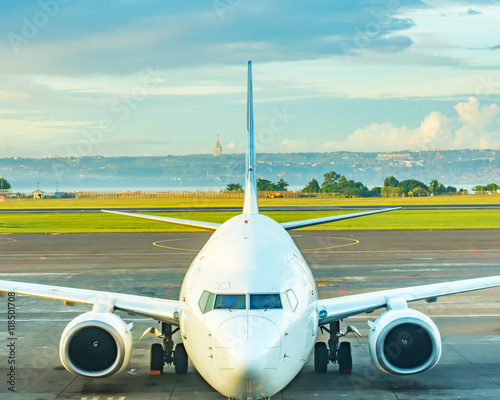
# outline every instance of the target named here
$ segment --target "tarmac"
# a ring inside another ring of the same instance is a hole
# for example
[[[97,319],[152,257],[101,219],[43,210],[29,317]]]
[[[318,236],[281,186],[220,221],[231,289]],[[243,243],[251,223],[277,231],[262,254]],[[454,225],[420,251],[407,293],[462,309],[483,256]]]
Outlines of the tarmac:
[[[312,357],[296,378],[273,399],[426,399],[500,399],[500,288],[440,298],[436,303],[417,302],[410,305],[431,316],[442,333],[443,351],[441,362],[431,370],[414,376],[396,376],[380,373],[372,364],[367,347],[368,319],[375,320],[379,313],[348,318],[345,322],[358,327],[364,338],[350,338],[353,354],[353,370],[351,375],[340,375],[335,365],[330,364],[327,374],[314,374]],[[500,230],[448,230],[442,231],[291,231],[316,279],[320,298],[347,295],[370,291],[500,274]],[[20,234],[0,235],[0,279],[13,280],[177,299],[186,268],[211,234],[202,233]],[[131,362],[125,372],[108,378],[93,379],[74,376],[62,367],[58,353],[60,335],[69,321],[78,315],[89,310],[88,306],[65,307],[61,302],[17,295],[15,299],[15,393],[9,392],[10,354],[7,314],[9,301],[0,298],[0,398],[96,400],[169,399],[220,399],[224,398],[210,387],[191,366],[187,375],[177,376],[169,366],[163,376],[149,376],[149,347],[157,340],[151,335],[139,342],[139,337],[146,328],[157,325],[155,321],[120,314],[124,320],[133,322],[134,349]]]

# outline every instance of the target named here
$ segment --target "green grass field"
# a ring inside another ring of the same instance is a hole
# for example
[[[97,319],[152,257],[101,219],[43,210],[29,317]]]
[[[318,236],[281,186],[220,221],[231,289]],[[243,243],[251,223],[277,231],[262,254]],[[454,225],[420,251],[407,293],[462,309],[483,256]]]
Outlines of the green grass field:
[[[19,214],[0,214],[0,233],[65,233],[88,232],[154,232],[199,231],[196,229],[164,223],[102,213],[79,213]],[[500,210],[447,210],[443,211],[423,210],[413,211],[403,210],[316,226],[304,229],[313,230],[366,230],[389,229],[423,229],[427,230],[446,229],[500,229]],[[219,212],[215,213],[196,212],[186,213],[156,213],[156,215],[167,215],[171,217],[216,222],[222,223],[238,213]],[[278,222],[283,222],[321,217],[330,215],[341,214],[333,212],[283,212],[263,212]]]
[[[17,209],[34,208],[38,209],[59,208],[73,208],[77,209],[88,208],[107,208],[156,207],[237,207],[243,205],[243,198],[192,198],[173,197],[171,198],[139,199],[110,199],[106,198],[98,199],[42,199],[38,200],[30,199],[11,200],[4,202],[0,202],[0,209]],[[353,198],[355,199],[332,197],[308,197],[275,199],[259,198],[259,205],[264,206],[323,206],[330,205],[334,206],[383,205],[437,205],[448,204],[452,205],[467,204],[500,204],[500,193],[490,195],[467,195],[441,196],[410,198]]]

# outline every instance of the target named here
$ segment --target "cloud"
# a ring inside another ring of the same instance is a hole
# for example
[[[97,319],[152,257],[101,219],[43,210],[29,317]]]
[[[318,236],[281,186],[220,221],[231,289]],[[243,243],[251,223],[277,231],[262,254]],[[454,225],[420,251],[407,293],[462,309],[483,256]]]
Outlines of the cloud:
[[[483,13],[481,12],[476,10],[470,9],[469,8],[465,15],[479,15]]]
[[[30,98],[31,96],[28,94],[20,92],[9,92],[1,90],[0,91],[0,100],[14,100],[12,99],[21,100],[25,100]]]
[[[474,97],[470,97],[467,103],[460,102],[454,107],[457,112],[458,116],[464,127],[479,131],[483,131],[487,125],[491,123],[497,115],[499,111],[498,105],[492,104],[489,106],[479,106],[479,100]]]
[[[0,17],[0,36],[6,38],[14,36],[23,38],[18,46],[8,41],[0,42],[1,72],[8,73],[48,74],[74,76],[91,74],[128,75],[148,65],[159,65],[172,70],[194,65],[239,65],[244,60],[255,58],[260,62],[313,60],[318,58],[344,54],[345,45],[358,50],[368,50],[375,52],[401,52],[413,43],[404,33],[414,25],[410,18],[398,18],[399,9],[406,7],[425,7],[422,2],[415,0],[400,0],[396,2],[353,0],[349,3],[317,1],[306,3],[281,0],[266,2],[262,0],[250,1],[221,1],[228,9],[221,17],[212,3],[199,0],[186,3],[158,2],[146,7],[138,2],[129,2],[124,6],[122,1],[111,0],[104,3],[91,0],[84,3],[71,2],[63,7],[34,33],[24,37],[25,25],[43,11],[35,6],[28,7],[22,4],[8,7]],[[100,9],[99,15],[95,15],[95,9]]]
[[[400,127],[394,126],[392,122],[386,122],[381,124],[373,122],[371,125],[356,130],[344,141],[338,141],[334,140],[323,143],[320,147],[323,151],[339,151],[343,150],[350,151],[384,151],[408,148],[410,142],[414,142],[413,138],[414,134],[408,127],[404,126]]]
[[[311,144],[305,139],[290,139],[286,138],[281,141],[279,146],[281,151],[288,152],[302,152],[306,149],[311,147]]]
[[[395,126],[392,122],[374,123],[354,131],[343,141],[328,141],[319,146],[318,151],[391,151],[407,149],[417,149],[436,148],[451,149],[474,148],[500,148],[500,131],[496,130],[487,131],[487,127],[494,122],[499,110],[496,104],[480,106],[478,98],[471,97],[467,103],[461,102],[454,106],[458,121],[448,118],[440,112],[434,111],[428,114],[420,124],[419,128],[411,129],[406,126]],[[306,143],[296,143],[303,148],[306,148]],[[454,122],[462,124],[454,130]]]
[[[236,148],[236,144],[234,142],[230,142],[227,146],[228,149],[234,149]]]

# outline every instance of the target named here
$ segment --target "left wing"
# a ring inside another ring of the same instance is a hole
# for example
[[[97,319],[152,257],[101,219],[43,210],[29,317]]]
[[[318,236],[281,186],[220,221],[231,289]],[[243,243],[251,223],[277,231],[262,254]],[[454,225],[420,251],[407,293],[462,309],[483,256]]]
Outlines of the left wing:
[[[10,292],[64,301],[64,305],[73,305],[77,303],[92,305],[99,303],[111,304],[115,310],[119,310],[147,317],[174,325],[179,325],[178,315],[180,307],[179,301],[175,301],[141,296],[73,288],[20,282],[0,280],[0,297],[4,297]]]
[[[121,212],[108,210],[100,210],[103,212],[125,216],[147,219],[156,221],[169,223],[193,227],[210,230],[215,230],[222,225],[221,224],[201,221],[181,219],[166,217],[156,216],[141,214]]]
[[[386,290],[361,294],[318,300],[319,321],[319,325],[325,324],[351,316],[363,313],[369,313],[379,308],[386,307],[389,301],[397,299],[401,299],[410,302],[421,300],[432,302],[436,301],[438,297],[489,288],[500,286],[500,275],[487,277],[456,281],[403,288]]]
[[[344,214],[319,218],[297,221],[282,223],[280,224],[284,229],[289,230],[311,226],[321,224],[337,221],[360,217],[374,214],[392,211],[401,209],[401,207],[395,207],[391,208],[348,214]]]

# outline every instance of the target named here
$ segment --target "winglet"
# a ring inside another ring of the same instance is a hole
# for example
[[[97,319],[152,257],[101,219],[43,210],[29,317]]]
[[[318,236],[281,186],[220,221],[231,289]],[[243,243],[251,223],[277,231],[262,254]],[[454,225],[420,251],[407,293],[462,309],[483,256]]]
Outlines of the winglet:
[[[257,186],[256,182],[255,167],[256,162],[254,140],[253,117],[253,96],[252,73],[252,69],[251,60],[248,63],[248,77],[247,100],[247,139],[246,172],[245,193],[243,210],[243,214],[258,214]]]

